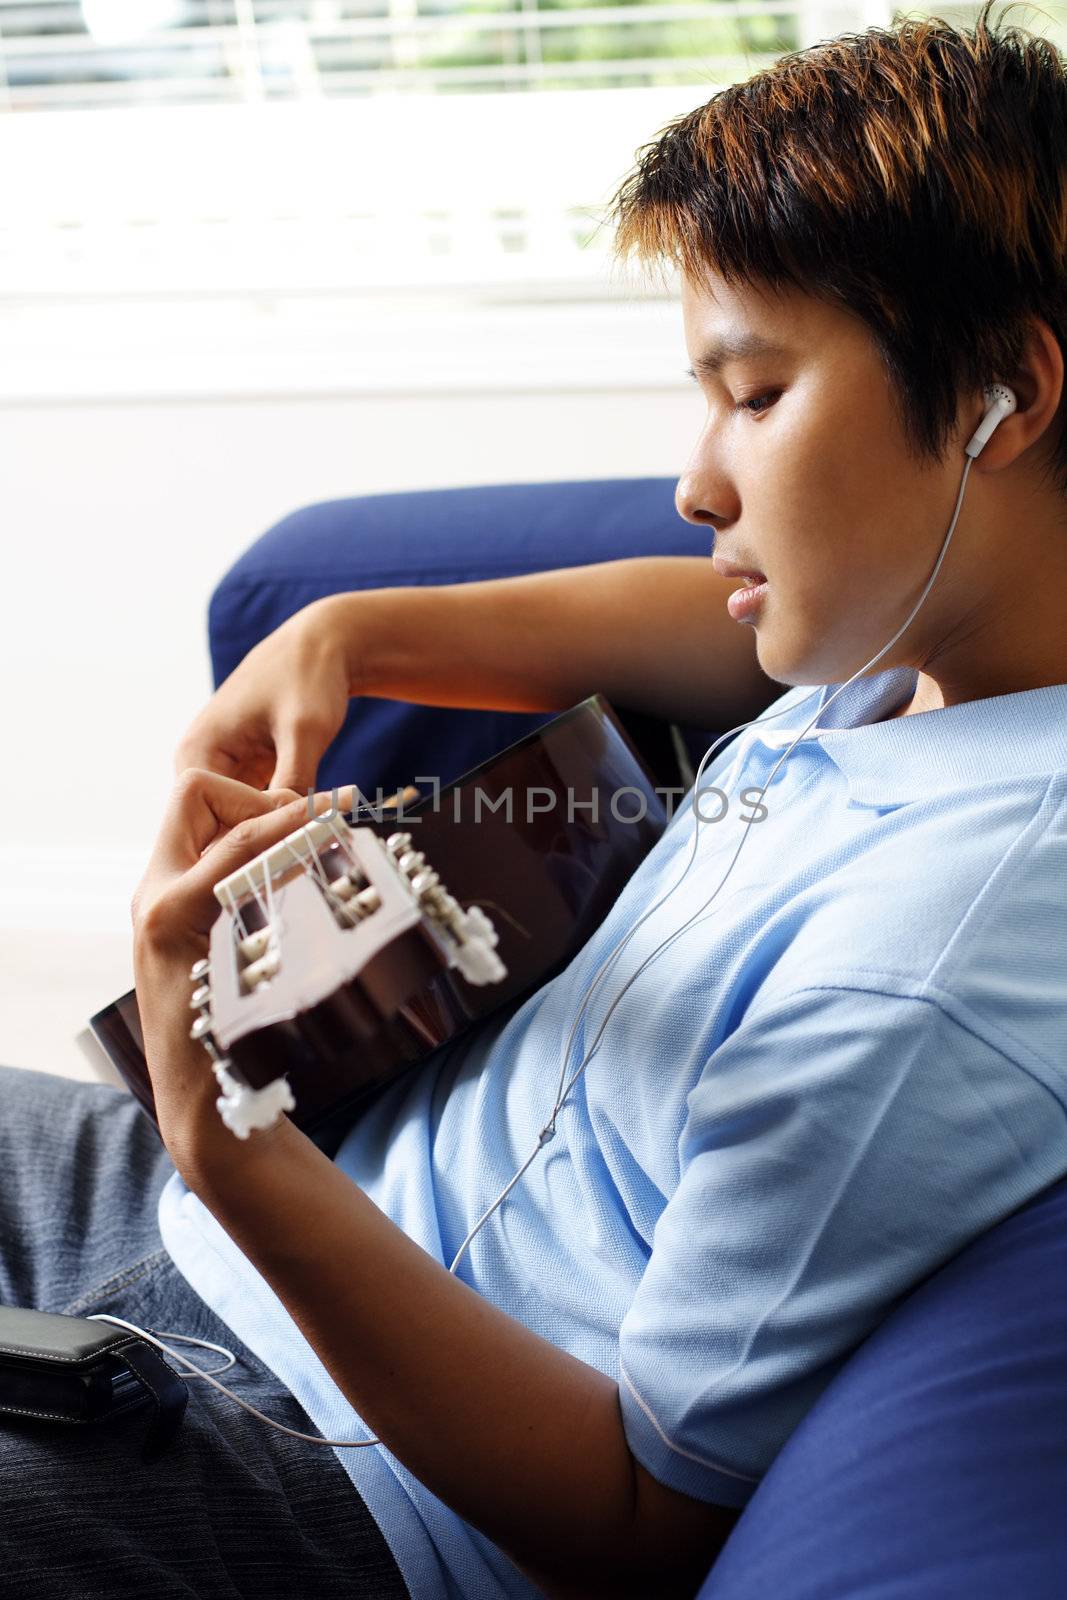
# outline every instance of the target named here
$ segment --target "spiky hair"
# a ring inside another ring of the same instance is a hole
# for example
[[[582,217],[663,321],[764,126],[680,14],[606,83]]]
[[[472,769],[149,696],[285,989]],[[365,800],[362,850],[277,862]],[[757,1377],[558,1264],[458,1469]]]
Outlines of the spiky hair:
[[[636,153],[637,165],[612,197],[613,251],[618,262],[672,263],[694,286],[706,282],[709,269],[730,285],[792,286],[852,311],[867,323],[886,369],[906,439],[917,456],[943,460],[963,396],[992,381],[1012,382],[1032,316],[1043,318],[1067,351],[1067,71],[1062,54],[1050,41],[990,19],[993,0],[986,0],[971,31],[932,17],[846,35],[790,54],[675,120]],[[1061,493],[1067,493],[1067,440],[1058,426],[1046,461]]]

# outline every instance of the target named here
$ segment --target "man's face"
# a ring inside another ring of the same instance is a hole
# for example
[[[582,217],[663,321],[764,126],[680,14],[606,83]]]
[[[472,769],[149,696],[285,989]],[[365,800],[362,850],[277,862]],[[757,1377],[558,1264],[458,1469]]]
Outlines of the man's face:
[[[732,290],[716,276],[705,289],[683,279],[682,298],[686,345],[706,402],[706,420],[675,492],[679,515],[708,527],[715,556],[747,573],[764,575],[768,583],[759,606],[742,620],[755,627],[759,665],[772,679],[788,685],[842,682],[873,658],[904,622],[926,584],[949,526],[964,465],[962,445],[940,465],[909,457],[882,364],[866,326],[856,316],[792,289],[778,297],[749,286]],[[874,674],[902,664],[921,665],[968,607],[963,513],[935,584],[899,643],[871,669]],[[702,370],[699,358],[720,342],[754,334],[777,347],[777,352],[731,355],[716,372]]]

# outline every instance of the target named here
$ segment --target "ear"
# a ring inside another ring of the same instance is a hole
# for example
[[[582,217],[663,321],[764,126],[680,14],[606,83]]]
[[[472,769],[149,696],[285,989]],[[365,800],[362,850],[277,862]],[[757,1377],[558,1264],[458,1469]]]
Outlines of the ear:
[[[1057,420],[1064,392],[1064,356],[1058,340],[1047,322],[1033,316],[1019,365],[1012,374],[999,378],[1014,390],[1018,404],[1016,411],[1000,423],[974,463],[973,471],[996,472],[1012,465],[1036,445],[1033,460],[1039,455],[1050,457],[1060,436],[1061,422]],[[971,432],[981,420],[983,402],[979,401]]]

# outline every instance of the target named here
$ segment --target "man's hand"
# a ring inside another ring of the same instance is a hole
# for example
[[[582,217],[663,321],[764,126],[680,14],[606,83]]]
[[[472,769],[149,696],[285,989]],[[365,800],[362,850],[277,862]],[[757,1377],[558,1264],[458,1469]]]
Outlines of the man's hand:
[[[318,762],[342,726],[350,699],[358,695],[433,707],[528,712],[564,711],[598,691],[617,707],[700,728],[726,729],[756,717],[782,690],[760,670],[751,631],[731,620],[724,604],[737,579],[722,579],[706,558],[638,557],[495,579],[436,585],[391,586],[329,595],[302,609],[252,649],[190,725],[175,754],[176,771],[195,766],[262,788],[288,787],[303,793],[316,782]]]
[[[303,794],[315,783],[319,761],[344,721],[351,692],[351,638],[346,639],[332,596],[302,608],[250,651],[193,721],[175,752],[175,771],[197,768],[225,775],[257,788],[290,789]]]
[[[155,847],[132,902],[134,977],[148,1064],[162,1137],[179,1170],[183,1152],[200,1129],[222,1127],[215,1104],[219,1089],[203,1046],[190,1038],[190,967],[208,952],[210,928],[221,910],[212,892],[216,883],[308,821],[308,800],[287,789],[262,792],[232,778],[198,769],[188,769],[179,777],[168,804]],[[323,794],[315,801],[315,810],[326,808],[331,798]],[[252,1135],[253,1140],[271,1136],[273,1129]]]
[[[223,775],[192,768],[178,779],[133,905],[135,982],[161,1133],[178,1172],[277,1296],[367,1428],[445,1503],[501,1547],[551,1600],[590,1596],[690,1596],[728,1531],[731,1515],[662,1487],[640,1469],[628,1446],[615,1381],[533,1332],[447,1270],[351,1182],[287,1117],[241,1142],[223,1126],[214,1103],[218,1090],[207,1054],[190,1039],[190,966],[207,952],[210,929],[219,913],[213,885],[304,824],[308,802],[291,791],[261,792]],[[328,809],[332,796],[322,793],[312,809]]]

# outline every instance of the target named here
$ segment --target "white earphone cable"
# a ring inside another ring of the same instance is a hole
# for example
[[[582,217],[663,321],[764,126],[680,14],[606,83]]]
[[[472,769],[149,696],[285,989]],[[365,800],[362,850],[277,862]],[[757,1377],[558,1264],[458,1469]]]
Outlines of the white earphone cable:
[[[639,928],[681,885],[695,860],[701,819],[699,804],[700,782],[706,763],[718,746],[746,728],[766,723],[808,701],[819,689],[819,685],[799,701],[770,716],[763,714],[720,735],[703,755],[693,785],[692,803],[696,819],[690,856],[678,880],[639,919],[599,966],[586,990],[564,1047],[556,1101],[531,1153],[463,1241],[448,1271],[454,1273],[464,1252],[495,1210],[499,1207],[543,1147],[555,1136],[555,1121],[574,1084],[595,1055],[614,1010],[635,980],[665,948],[707,914],[707,910],[732,870],[748,832],[743,834],[724,874],[710,897],[642,961],[611,1003],[584,1058],[566,1085],[566,1071],[575,1035],[594,992]],[[339,1448],[357,1448],[384,1443],[373,1437],[357,1440],[333,1440],[306,1434],[277,1423],[216,1381],[211,1373],[226,1370],[237,1360],[229,1350],[208,1341],[170,1333],[160,1336],[202,1345],[230,1358],[226,1366],[206,1371],[160,1342],[160,1338],[120,1318],[105,1314],[94,1314],[89,1320],[105,1320],[137,1333],[270,1426],[308,1442]],[[886,655],[910,625],[934,583],[956,527],[974,454],[968,445],[966,461],[951,521],[935,564],[920,595],[904,623],[876,655],[842,684],[782,753],[759,792],[757,806],[784,760],[838,696]],[[977,432],[970,442],[981,448],[992,429],[982,437]],[[989,408],[979,427],[984,428],[993,408]]]
[[[598,969],[586,991],[577,1013],[564,1049],[559,1092],[549,1119],[541,1131],[537,1145],[520,1171],[466,1237],[449,1270],[454,1270],[463,1252],[541,1147],[554,1136],[556,1118],[572,1087],[591,1060],[601,1040],[608,1021],[625,992],[657,955],[692,925],[719,892],[733,868],[747,835],[743,833],[724,875],[708,900],[645,958],[613,1000],[601,1023],[592,1045],[566,1087],[562,1088],[573,1039],[591,997],[607,971],[648,917],[674,893],[688,873],[695,859],[701,818],[698,802],[700,780],[709,757],[719,743],[740,730],[773,719],[761,716],[732,730],[715,741],[702,758],[694,784],[693,805],[696,822],[689,859],[677,882],[637,921]],[[759,792],[757,806],[782,763],[822,714],[846,688],[884,656],[902,636],[928,594],[942,563],[957,522],[971,463],[969,457],[965,466],[950,525],[934,567],[919,598],[905,622],[874,657],[843,683],[782,753]],[[808,695],[786,709],[791,711],[812,697]]]

